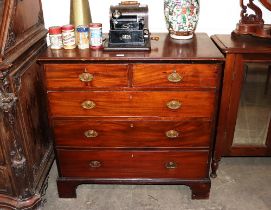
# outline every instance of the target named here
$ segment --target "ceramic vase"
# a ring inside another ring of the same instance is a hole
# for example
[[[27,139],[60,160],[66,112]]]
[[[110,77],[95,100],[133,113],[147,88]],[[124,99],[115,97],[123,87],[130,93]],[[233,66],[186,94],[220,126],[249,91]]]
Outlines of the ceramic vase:
[[[166,24],[169,31],[170,35],[173,39],[191,39],[193,36],[199,17],[199,0],[164,0],[164,13],[166,21]]]

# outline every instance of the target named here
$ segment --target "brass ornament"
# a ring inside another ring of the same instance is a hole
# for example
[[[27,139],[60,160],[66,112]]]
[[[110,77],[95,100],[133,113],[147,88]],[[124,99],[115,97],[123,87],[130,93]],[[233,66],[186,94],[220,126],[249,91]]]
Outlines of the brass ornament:
[[[180,108],[181,106],[181,102],[177,101],[178,100],[173,100],[171,101],[170,101],[166,104],[168,108],[172,110],[176,110]]]
[[[89,101],[85,101],[81,104],[82,108],[90,110],[91,109],[95,108],[96,106],[95,102],[91,101],[87,100]]]
[[[177,164],[175,162],[169,161],[171,162],[167,162],[165,165],[166,168],[169,169],[176,169],[177,168]]]
[[[178,138],[180,134],[179,133],[178,131],[174,130],[170,130],[165,133],[167,135],[165,136],[171,139],[176,138]]]
[[[101,167],[101,162],[96,160],[92,160],[94,161],[90,161],[89,166],[92,168],[97,168]]]
[[[84,135],[88,138],[94,138],[98,136],[98,132],[94,130],[88,130],[84,132]]]
[[[181,82],[183,78],[180,74],[175,71],[177,70],[174,70],[173,73],[169,74],[168,77],[168,81],[173,83],[177,83]]]
[[[85,82],[91,82],[92,81],[94,77],[93,74],[87,73],[89,72],[85,72],[79,75],[79,77],[80,81]]]

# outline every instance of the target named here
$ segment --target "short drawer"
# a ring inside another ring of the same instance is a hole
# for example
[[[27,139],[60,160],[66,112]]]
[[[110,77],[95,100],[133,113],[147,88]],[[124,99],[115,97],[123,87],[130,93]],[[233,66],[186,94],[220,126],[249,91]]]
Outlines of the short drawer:
[[[192,88],[190,87],[205,88],[216,88],[218,81],[218,74],[220,69],[221,69],[220,65],[210,64],[135,64],[133,67],[133,86],[138,87],[153,87],[151,88],[160,87],[185,87]]]
[[[122,64],[97,64],[93,65],[73,64],[46,64],[45,67],[45,74],[47,86],[47,90],[64,89],[86,89],[108,87],[124,87],[128,86],[128,65]]]
[[[211,118],[214,112],[215,92],[207,91],[185,91],[181,92],[175,91],[147,92],[134,91],[128,92],[115,91],[115,92],[99,91],[93,92],[50,92],[48,95],[51,113],[53,117],[68,116],[119,116],[123,117],[128,116],[146,116],[169,117],[206,117]]]
[[[103,151],[87,150],[83,151],[77,150],[57,150],[61,176],[66,177],[98,178],[169,178],[192,179],[204,178],[208,176],[208,151],[161,151],[157,150],[149,151]]]
[[[211,121],[94,121],[90,119],[83,119],[79,120],[53,120],[56,146],[61,146],[83,148],[89,147],[94,148],[104,147],[125,148],[131,147],[134,148],[144,148],[149,147],[162,148],[166,147],[169,148],[187,148],[204,147],[208,148],[210,144],[211,128]]]

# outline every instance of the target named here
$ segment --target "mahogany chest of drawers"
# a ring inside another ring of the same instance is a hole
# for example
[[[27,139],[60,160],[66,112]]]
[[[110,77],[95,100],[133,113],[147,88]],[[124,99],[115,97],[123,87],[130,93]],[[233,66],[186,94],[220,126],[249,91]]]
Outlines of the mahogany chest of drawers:
[[[192,198],[208,198],[210,189],[209,169],[218,99],[223,57],[206,34],[197,34],[192,40],[184,41],[176,41],[169,38],[167,34],[157,34],[159,41],[152,41],[152,52],[109,52],[85,50],[63,50],[53,51],[49,49],[39,60],[44,70],[45,85],[47,92],[49,116],[55,140],[55,147],[59,177],[57,181],[59,197],[76,197],[76,187],[81,184],[93,183],[136,184],[183,184],[189,186],[192,191]]]

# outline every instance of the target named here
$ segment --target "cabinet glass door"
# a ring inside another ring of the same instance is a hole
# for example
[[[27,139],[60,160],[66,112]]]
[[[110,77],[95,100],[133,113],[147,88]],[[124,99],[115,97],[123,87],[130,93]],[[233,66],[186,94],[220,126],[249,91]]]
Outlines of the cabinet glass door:
[[[239,104],[235,129],[233,143],[234,146],[241,145],[261,146],[265,146],[268,137],[270,120],[271,116],[271,65],[257,64],[250,63],[244,65],[244,75],[243,82]]]

